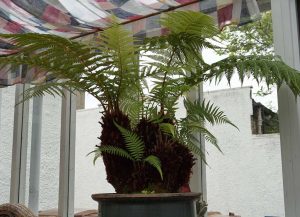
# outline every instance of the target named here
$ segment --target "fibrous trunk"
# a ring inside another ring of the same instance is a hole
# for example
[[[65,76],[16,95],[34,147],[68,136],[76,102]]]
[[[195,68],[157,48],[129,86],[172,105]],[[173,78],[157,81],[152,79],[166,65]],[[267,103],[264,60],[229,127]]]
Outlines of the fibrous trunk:
[[[128,117],[121,112],[114,112],[110,113],[106,113],[102,118],[101,127],[102,125],[102,132],[100,137],[101,145],[110,145],[126,149],[125,143],[120,132],[114,123],[114,121],[124,128],[134,131],[143,141],[145,145],[145,156],[154,155],[160,159],[163,173],[163,181],[157,171],[157,170],[148,164],[143,162],[134,162],[121,157],[105,153],[103,157],[107,175],[107,180],[115,189],[117,193],[136,193],[145,190],[160,192],[177,192],[179,188],[188,183],[190,178],[191,172],[195,160],[189,149],[185,146],[162,132],[158,124],[149,121],[145,119],[140,120],[135,129],[130,129],[130,121]]]

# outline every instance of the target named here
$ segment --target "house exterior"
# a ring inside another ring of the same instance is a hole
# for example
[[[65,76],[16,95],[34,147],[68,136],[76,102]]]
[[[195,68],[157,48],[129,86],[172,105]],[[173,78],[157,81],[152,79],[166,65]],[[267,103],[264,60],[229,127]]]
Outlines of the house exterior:
[[[211,128],[211,130],[217,138],[223,153],[220,153],[216,148],[209,144],[206,144],[207,156],[208,165],[206,169],[207,187],[209,210],[220,211],[223,213],[233,212],[244,217],[250,217],[257,216],[261,217],[268,216],[274,216],[285,217],[284,206],[282,175],[280,141],[280,137],[278,133],[270,134],[257,134],[256,128],[253,127],[257,121],[257,115],[253,112],[257,110],[258,103],[252,101],[250,86],[241,88],[235,88],[217,91],[207,92],[204,95],[205,99],[212,101],[221,108],[232,122],[239,127],[239,131],[233,127],[221,125]],[[271,111],[263,107],[260,108],[266,113]]]

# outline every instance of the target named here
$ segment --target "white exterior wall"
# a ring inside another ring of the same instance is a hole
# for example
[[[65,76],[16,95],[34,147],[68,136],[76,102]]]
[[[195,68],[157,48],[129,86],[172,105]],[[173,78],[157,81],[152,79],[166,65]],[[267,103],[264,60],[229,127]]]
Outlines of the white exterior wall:
[[[239,126],[240,131],[230,126],[218,126],[212,130],[217,137],[224,154],[219,153],[215,148],[208,144],[207,148],[208,152],[207,185],[209,210],[216,210],[225,213],[232,211],[244,217],[262,217],[269,215],[284,217],[281,165],[279,135],[272,135],[252,136],[251,131],[250,116],[252,112],[250,93],[250,88],[234,89],[205,93],[205,98],[214,102],[221,107],[232,121]],[[97,138],[101,133],[99,109],[77,110],[75,177],[75,209],[82,208],[86,209],[97,208],[97,204],[90,197],[92,193],[113,192],[113,188],[106,182],[105,170],[102,161],[98,160],[93,167],[92,156],[85,156],[100,142]],[[54,99],[50,97],[44,99],[43,114],[41,181],[40,186],[40,209],[43,210],[57,207],[58,199],[58,184],[60,117],[60,98]],[[12,134],[14,89],[3,89],[1,113],[0,146],[0,203],[8,202],[9,198],[10,168]],[[31,131],[29,126],[29,136]]]
[[[210,144],[205,145],[208,152],[207,163],[208,161],[207,174],[207,190],[209,210],[214,211],[220,211],[225,214],[229,212],[233,212],[244,217],[254,217],[275,216],[284,217],[284,206],[282,176],[279,134],[261,135],[252,135],[251,128],[252,103],[250,95],[250,87],[240,88],[209,92],[205,93],[205,99],[210,100],[220,107],[232,122],[239,127],[239,131],[229,125],[223,126],[222,125],[211,128],[212,131],[218,139],[223,155]]]
[[[11,161],[12,147],[13,139],[12,141],[13,135],[13,129],[14,105],[15,87],[9,87],[0,90],[1,92],[2,98],[0,106],[1,106],[0,112],[0,204],[2,203],[9,202],[10,186]]]
[[[59,157],[60,131],[60,118],[61,102],[59,98],[45,97],[43,107],[43,120],[41,144],[41,158],[40,189],[40,205],[41,209],[48,209],[57,207],[58,201],[58,189]],[[0,204],[9,202],[10,186],[11,160],[13,136],[13,125],[15,101],[14,102],[15,94],[15,87],[14,86],[2,89],[1,88],[2,98],[0,120]],[[28,202],[29,188],[29,175],[30,155],[31,131],[32,105],[30,105],[29,125],[28,136],[28,151],[26,179],[27,181],[26,196],[26,203]]]
[[[77,112],[76,157],[75,180],[75,208],[97,208],[97,203],[93,201],[90,197],[92,193],[109,192],[113,192],[113,188],[106,182],[105,169],[100,158],[94,167],[92,162],[93,156],[86,157],[87,153],[93,150],[94,146],[100,142],[97,138],[101,134],[99,122],[100,116],[98,109],[78,110]],[[40,186],[40,210],[57,208],[58,203],[59,181],[59,161],[60,139],[61,98],[45,97],[43,105],[43,120],[41,146],[41,163]],[[0,204],[9,202],[10,186],[11,160],[13,131],[14,105],[15,87],[8,87],[0,90],[2,94],[0,121]],[[32,106],[30,105],[29,125],[28,136],[28,142],[27,175],[26,203],[28,203],[30,154]]]
[[[101,142],[97,137],[99,137],[101,132],[101,127],[99,123],[100,119],[100,113],[99,109],[88,109],[86,110],[78,110],[77,113],[76,141],[76,147],[75,170],[75,202],[74,207],[78,209],[79,208],[93,208],[97,209],[97,203],[91,199],[91,194],[98,193],[105,193],[114,192],[113,188],[106,180],[106,176],[103,162],[100,157],[94,166],[93,163],[93,155],[86,156],[89,152],[93,151],[95,146]]]

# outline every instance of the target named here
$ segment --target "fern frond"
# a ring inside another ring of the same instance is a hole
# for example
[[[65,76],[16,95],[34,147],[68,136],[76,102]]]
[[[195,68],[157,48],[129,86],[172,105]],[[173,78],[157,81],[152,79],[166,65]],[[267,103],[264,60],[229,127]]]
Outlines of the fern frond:
[[[59,96],[64,97],[64,91],[67,90],[73,93],[74,93],[75,90],[80,91],[82,90],[76,87],[76,85],[72,85],[71,82],[49,82],[47,83],[37,84],[25,90],[23,96],[22,101],[17,103],[21,103],[30,99],[34,97],[40,97],[46,95],[44,94],[48,94],[54,97]]]
[[[200,37],[211,37],[220,32],[215,24],[215,23],[214,19],[210,16],[203,13],[201,13],[193,11],[189,11],[185,10],[187,11],[177,11],[169,12],[167,16],[162,18],[160,22],[165,27],[169,29],[173,34],[184,33]]]
[[[176,130],[175,126],[173,124],[167,123],[159,123],[159,126],[162,132],[175,138]]]
[[[129,120],[130,118],[132,124],[134,125],[137,123],[138,123],[139,118],[140,118],[143,107],[143,102],[137,99],[131,98],[133,97],[130,97],[126,98],[122,98],[122,99],[120,103],[120,109],[126,114],[128,114]]]
[[[202,159],[204,163],[207,164],[207,163],[206,159],[205,154],[202,150],[197,144],[201,144],[199,143],[201,142],[197,143],[191,141],[189,141],[185,143],[186,145],[193,153],[201,158],[201,161]]]
[[[138,161],[142,160],[144,153],[145,146],[143,142],[139,136],[133,132],[130,131],[117,124],[118,123],[114,122],[115,126],[118,128],[122,135],[125,141],[126,147],[134,160]]]
[[[236,68],[238,76],[241,82],[243,82],[244,78],[249,78],[251,75],[257,82],[264,81],[269,85],[275,84],[279,87],[285,82],[291,89],[295,95],[300,95],[300,74],[294,69],[285,64],[280,58],[269,55],[267,56],[231,56],[213,64],[207,67],[207,71],[204,76],[204,80],[208,81],[212,79],[220,80],[221,78],[225,76],[229,83]]]
[[[205,38],[210,38],[217,34],[219,31],[214,23],[215,22],[212,17],[209,16],[202,13],[191,11],[175,11],[167,14],[167,16],[162,18],[160,22],[165,27],[171,32],[167,36],[148,39],[148,44],[150,48],[163,49],[169,45],[175,51],[175,55],[180,59],[188,59],[192,53],[193,58],[201,58],[201,54],[202,53],[198,52],[206,46],[211,47],[211,43],[207,42]]]
[[[192,131],[202,135],[206,141],[210,142],[213,145],[222,153],[222,151],[218,144],[217,138],[207,129],[204,127],[200,125],[194,124],[190,124],[192,125],[189,125]],[[191,140],[198,142],[192,134],[190,134]]]
[[[204,124],[196,120],[197,121],[193,121],[187,119],[182,120],[181,124],[181,128],[179,132],[179,139],[185,143],[189,144],[194,143],[197,147],[197,144],[200,144],[200,141],[193,135],[202,135],[206,141],[210,142],[213,145],[222,153],[221,149],[218,144],[217,138],[206,128],[205,128]],[[193,147],[192,151],[201,156],[202,153],[194,147]]]
[[[193,102],[188,99],[184,99],[184,105],[186,109],[188,118],[194,120],[198,120],[198,122],[200,122],[204,120],[208,121],[209,123],[213,125],[218,124],[229,124],[233,126],[238,129],[237,126],[232,123],[228,118],[223,111],[221,111],[219,107],[215,106],[214,104],[209,101],[207,102],[204,100],[196,100]]]
[[[129,160],[134,161],[134,160],[129,153],[125,150],[121,148],[116,147],[114,146],[106,145],[104,146],[97,146],[97,148],[93,151],[88,154],[89,155],[93,153],[95,154],[93,161],[94,165],[96,161],[99,157],[101,157],[103,153],[114,155],[125,158]]]
[[[155,168],[159,173],[162,180],[163,180],[163,173],[161,167],[161,162],[159,158],[153,155],[151,155],[147,156],[144,160],[144,162],[146,162]]]

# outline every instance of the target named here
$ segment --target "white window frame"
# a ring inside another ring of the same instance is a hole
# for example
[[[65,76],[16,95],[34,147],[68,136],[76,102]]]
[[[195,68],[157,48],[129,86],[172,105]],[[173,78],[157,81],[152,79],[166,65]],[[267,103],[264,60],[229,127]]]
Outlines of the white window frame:
[[[65,91],[65,97],[62,98],[61,123],[60,148],[59,196],[58,213],[60,217],[74,217],[74,195],[75,165],[75,150],[76,116],[76,96],[68,91]],[[19,103],[22,98],[22,93],[31,85],[25,84],[17,84],[16,87],[15,99],[16,105],[14,113],[14,126],[12,158],[10,197],[10,203],[16,204],[17,203],[25,204],[26,176],[28,137],[29,102],[27,101]],[[39,166],[31,168],[31,184],[39,184]],[[39,192],[37,190],[37,194],[30,194],[30,206],[34,208],[33,211],[37,212]],[[32,133],[33,143],[39,143],[41,140],[41,133],[40,131],[36,134]],[[32,163],[39,163],[40,154],[40,150],[36,150]],[[41,113],[42,99],[34,99],[37,104],[37,110]],[[37,125],[34,127],[41,127],[42,121],[41,116],[37,116]],[[24,70],[21,67],[20,70]]]
[[[10,196],[10,203],[18,203],[25,204],[26,177],[27,153],[28,121],[29,105],[28,101],[19,104],[20,100],[22,100],[22,94],[28,87],[28,85],[22,84],[17,84],[15,92],[15,104],[16,104],[14,112],[13,140],[12,155],[11,175]],[[20,66],[20,72],[22,69]]]

